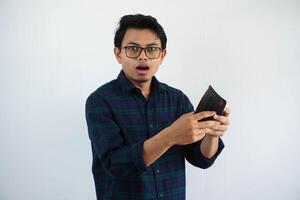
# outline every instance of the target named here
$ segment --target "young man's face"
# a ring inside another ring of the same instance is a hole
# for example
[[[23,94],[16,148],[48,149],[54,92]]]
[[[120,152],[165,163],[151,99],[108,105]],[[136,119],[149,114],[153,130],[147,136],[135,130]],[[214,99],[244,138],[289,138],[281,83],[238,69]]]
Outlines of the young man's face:
[[[157,71],[164,58],[166,54],[166,49],[160,51],[159,56],[153,59],[147,57],[147,55],[153,58],[153,55],[159,55],[152,52],[157,48],[150,49],[146,56],[145,51],[141,51],[140,55],[137,58],[138,53],[134,53],[134,50],[138,52],[136,47],[143,47],[141,48],[150,47],[161,47],[161,42],[159,38],[156,33],[149,29],[137,29],[129,28],[126,32],[123,38],[121,48],[121,52],[118,48],[114,48],[114,51],[116,58],[120,64],[122,64],[123,71],[125,72],[126,76],[130,81],[138,84],[143,83],[150,81]],[[126,50],[125,46],[130,46]]]

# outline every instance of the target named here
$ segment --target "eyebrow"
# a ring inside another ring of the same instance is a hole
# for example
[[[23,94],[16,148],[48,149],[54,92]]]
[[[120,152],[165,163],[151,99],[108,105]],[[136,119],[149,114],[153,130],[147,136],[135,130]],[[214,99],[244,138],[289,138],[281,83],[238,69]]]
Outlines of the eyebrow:
[[[147,47],[150,46],[160,46],[158,44],[154,42],[155,43],[151,43],[146,45]],[[129,42],[126,44],[133,44],[131,45],[142,46],[140,44],[133,42]]]

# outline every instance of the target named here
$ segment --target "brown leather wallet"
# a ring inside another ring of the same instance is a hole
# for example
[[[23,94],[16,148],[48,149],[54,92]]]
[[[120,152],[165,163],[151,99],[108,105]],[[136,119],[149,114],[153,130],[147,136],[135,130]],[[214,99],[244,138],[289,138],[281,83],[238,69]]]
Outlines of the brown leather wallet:
[[[221,97],[213,88],[210,84],[209,87],[202,97],[194,113],[196,113],[204,111],[215,111],[217,115],[223,115],[223,112],[226,105],[226,100]],[[210,117],[204,118],[200,120],[199,119],[199,123],[201,121],[214,120],[212,116]]]

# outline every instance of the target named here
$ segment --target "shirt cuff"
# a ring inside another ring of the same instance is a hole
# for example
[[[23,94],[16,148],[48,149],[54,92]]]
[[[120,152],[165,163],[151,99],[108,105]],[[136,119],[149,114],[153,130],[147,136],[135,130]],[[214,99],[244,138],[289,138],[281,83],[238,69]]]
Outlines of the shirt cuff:
[[[131,150],[131,154],[133,162],[135,166],[139,172],[142,172],[147,170],[147,167],[143,157],[143,148],[144,140],[141,141],[136,143],[132,145]]]
[[[213,157],[209,158],[205,157],[202,153],[200,149],[200,146],[203,140],[203,139],[195,143],[194,144],[193,146],[190,150],[191,156],[193,160],[193,163],[191,163],[197,167],[199,167],[205,169],[213,165],[213,164],[223,149],[225,145],[224,144],[221,138],[219,138],[218,147],[217,151]]]

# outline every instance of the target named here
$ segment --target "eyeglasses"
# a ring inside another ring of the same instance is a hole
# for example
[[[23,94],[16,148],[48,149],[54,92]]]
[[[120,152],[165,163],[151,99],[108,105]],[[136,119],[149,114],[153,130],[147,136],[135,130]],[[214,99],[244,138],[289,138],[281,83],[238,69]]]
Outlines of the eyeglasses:
[[[139,57],[143,49],[143,52],[144,50],[146,56],[150,59],[156,59],[160,56],[161,52],[161,48],[159,47],[148,47],[144,48],[137,46],[125,46],[121,48],[125,48],[125,53],[127,57],[135,59]]]

